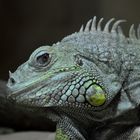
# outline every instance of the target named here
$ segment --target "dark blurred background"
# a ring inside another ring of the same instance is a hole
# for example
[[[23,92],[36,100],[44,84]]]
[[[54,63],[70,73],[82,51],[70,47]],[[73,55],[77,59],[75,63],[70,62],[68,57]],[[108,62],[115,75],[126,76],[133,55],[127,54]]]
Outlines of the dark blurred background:
[[[46,44],[50,45],[60,40],[65,36],[79,30],[81,24],[85,23],[91,18],[96,15],[99,18],[104,17],[106,21],[112,17],[114,17],[117,19],[127,19],[128,23],[123,26],[127,31],[130,24],[134,23],[137,25],[140,21],[140,0],[115,0],[117,1],[109,0],[76,0],[20,0],[0,0],[0,79],[7,80],[8,76],[8,70],[15,71],[16,67],[28,59],[29,55],[37,48],[42,45],[46,45]]]

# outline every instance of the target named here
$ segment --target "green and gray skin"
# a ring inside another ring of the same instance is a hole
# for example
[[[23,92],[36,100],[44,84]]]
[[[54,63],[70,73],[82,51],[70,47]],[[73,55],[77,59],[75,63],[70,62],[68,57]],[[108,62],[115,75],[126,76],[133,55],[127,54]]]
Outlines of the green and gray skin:
[[[44,108],[46,112],[46,117],[56,122],[57,121],[56,140],[89,140],[91,136],[95,140],[108,140],[112,139],[121,140],[136,140],[140,138],[139,115],[140,93],[140,25],[138,28],[136,34],[133,25],[132,25],[129,32],[129,37],[125,37],[119,25],[122,22],[126,22],[123,20],[119,20],[114,23],[110,29],[111,24],[114,20],[113,18],[107,22],[104,28],[101,28],[102,18],[97,22],[95,17],[87,22],[85,28],[81,27],[80,31],[66,37],[62,41],[52,45],[53,46],[44,46],[37,49],[32,53],[28,61],[23,64],[13,73],[10,72],[9,80],[7,85],[10,91],[8,98],[13,100],[18,104],[22,104],[31,107],[31,106]],[[121,131],[122,126],[125,129]]]

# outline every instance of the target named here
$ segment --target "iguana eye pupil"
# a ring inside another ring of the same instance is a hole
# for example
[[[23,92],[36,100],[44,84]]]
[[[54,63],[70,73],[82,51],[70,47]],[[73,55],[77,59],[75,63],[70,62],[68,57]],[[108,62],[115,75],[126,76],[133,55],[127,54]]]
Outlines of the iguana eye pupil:
[[[41,64],[42,65],[48,63],[49,58],[49,54],[47,53],[45,53],[37,57],[37,63]]]

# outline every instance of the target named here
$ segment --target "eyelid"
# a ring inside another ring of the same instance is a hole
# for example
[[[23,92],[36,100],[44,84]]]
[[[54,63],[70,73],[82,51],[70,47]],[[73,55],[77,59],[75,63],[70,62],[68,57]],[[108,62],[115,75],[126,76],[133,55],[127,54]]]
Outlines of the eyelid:
[[[42,51],[38,52],[35,56],[37,59],[37,57],[42,55],[46,53],[50,54],[46,51]]]
[[[31,55],[29,59],[29,64],[28,62],[29,66],[34,67],[41,67],[41,65],[37,64],[37,57],[38,57],[46,53],[50,54],[49,55],[49,60],[47,64],[50,62],[51,58],[51,54],[49,53],[47,53],[49,52],[45,50],[41,50],[35,54]],[[44,67],[46,66],[45,64]],[[43,68],[43,65],[42,66]]]

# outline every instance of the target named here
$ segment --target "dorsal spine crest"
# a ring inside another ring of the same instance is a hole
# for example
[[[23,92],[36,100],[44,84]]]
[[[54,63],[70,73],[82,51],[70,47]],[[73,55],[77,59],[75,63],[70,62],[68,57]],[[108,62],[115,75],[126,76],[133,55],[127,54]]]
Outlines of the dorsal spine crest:
[[[102,23],[104,19],[102,17],[97,23],[97,19],[95,15],[92,20],[91,18],[87,23],[85,27],[85,29],[83,25],[82,25],[79,32],[92,32],[101,31],[105,33],[108,33],[117,35],[121,37],[122,39],[122,40],[126,38],[120,26],[119,27],[120,23],[126,22],[126,20],[118,20],[113,24],[111,29],[110,30],[111,23],[116,19],[112,18],[105,24],[105,25],[102,31]],[[129,30],[129,37],[127,39],[128,43],[139,43],[140,45],[140,23],[138,26],[137,31],[135,31],[134,26],[134,24],[132,24]]]

